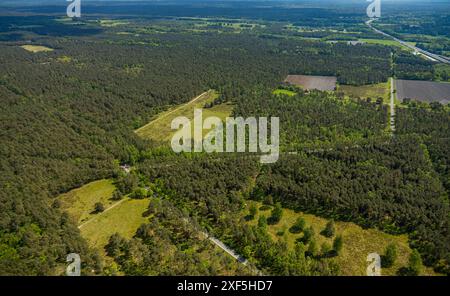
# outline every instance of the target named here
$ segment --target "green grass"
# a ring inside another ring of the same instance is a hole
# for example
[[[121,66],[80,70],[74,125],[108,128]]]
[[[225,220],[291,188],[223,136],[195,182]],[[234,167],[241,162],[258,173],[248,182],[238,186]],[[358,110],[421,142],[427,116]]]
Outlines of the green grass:
[[[354,223],[346,222],[335,222],[336,235],[342,235],[344,243],[341,254],[333,259],[339,264],[341,275],[366,275],[366,269],[368,265],[366,261],[367,255],[374,252],[382,255],[386,247],[389,243],[394,243],[397,247],[398,257],[393,267],[382,269],[382,275],[395,275],[399,268],[407,265],[408,257],[411,252],[406,235],[394,236],[375,229],[364,229]],[[288,209],[284,209],[281,221],[277,225],[268,225],[268,232],[274,240],[285,240],[290,248],[294,247],[297,238],[302,237],[302,234],[293,234],[289,232],[289,228],[294,224],[298,217],[303,217],[306,223],[306,227],[312,226],[315,232],[315,239],[319,248],[324,242],[328,242],[331,246],[334,238],[327,238],[319,234],[325,227],[328,220],[317,216],[300,212],[298,213]],[[271,212],[270,209],[265,211],[258,210],[258,215],[249,223],[254,225],[258,222],[259,215],[264,215],[268,218]],[[434,272],[429,268],[424,268],[423,275],[434,275]],[[263,205],[253,201],[247,201],[247,209],[252,203],[256,204],[258,209]],[[248,210],[245,210],[244,215],[248,215]],[[284,232],[282,236],[278,234]]]
[[[151,122],[135,131],[140,137],[155,140],[153,141],[165,143],[169,142],[176,131],[171,129],[171,123],[173,119],[179,116],[185,116],[191,120],[191,126],[193,126],[194,109],[199,108],[203,110],[203,119],[210,116],[216,116],[223,120],[232,114],[233,105],[226,103],[212,107],[208,109],[204,108],[205,104],[212,102],[219,96],[215,91],[208,91],[208,92],[193,100],[185,104],[173,107],[166,111],[161,113]],[[205,135],[207,131],[205,130],[203,134]]]
[[[338,90],[343,91],[345,95],[352,97],[369,98],[375,99],[379,97],[383,98],[384,102],[388,104],[389,102],[390,91],[390,87],[389,82],[381,83],[368,85],[358,86],[344,85],[340,85]]]
[[[149,204],[149,199],[137,200],[127,198],[117,206],[106,212],[98,214],[91,220],[81,228],[81,234],[88,242],[90,246],[98,249],[104,256],[104,247],[108,242],[111,235],[118,233],[123,237],[129,239],[133,237],[140,225],[148,221],[148,219],[142,216],[147,209]]]
[[[273,91],[273,94],[276,95],[281,95],[294,96],[298,93],[289,90],[283,89],[277,89]]]
[[[107,243],[111,235],[117,232],[126,238],[132,238],[139,226],[147,221],[143,214],[147,208],[149,203],[149,199],[135,200],[127,198],[119,202],[110,200],[115,188],[112,180],[98,180],[66,193],[58,197],[61,203],[61,209],[67,211],[70,216],[79,224],[82,237],[86,239],[91,247],[97,248],[104,255],[104,247]],[[94,207],[97,202],[102,202],[106,210],[101,213],[93,213]]]
[[[25,49],[25,50],[33,53],[44,52],[49,52],[54,50],[48,47],[36,45],[22,45],[21,48]]]
[[[129,22],[114,20],[100,20],[100,25],[104,27],[115,27],[119,26],[128,25],[129,23]]]
[[[73,217],[78,224],[80,224],[94,217],[96,214],[92,213],[94,209],[95,203],[99,202],[103,203],[104,207],[107,208],[115,202],[110,200],[115,189],[115,187],[112,180],[100,180],[88,184],[61,195],[58,198],[61,203],[61,208],[69,213],[69,215]]]
[[[72,60],[72,58],[68,56],[64,55],[62,56],[57,58],[58,61],[62,63],[70,63]]]
[[[359,39],[359,41],[364,42],[370,44],[376,44],[389,46],[404,47],[399,43],[391,39]]]

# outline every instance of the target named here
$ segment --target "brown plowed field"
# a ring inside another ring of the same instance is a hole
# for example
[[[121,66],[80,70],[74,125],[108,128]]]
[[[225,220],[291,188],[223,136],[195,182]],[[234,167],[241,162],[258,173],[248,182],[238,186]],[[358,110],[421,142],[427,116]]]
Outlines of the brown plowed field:
[[[337,78],[333,76],[321,76],[299,75],[288,75],[284,82],[286,82],[294,85],[299,86],[306,90],[312,90],[314,89],[324,91],[331,91],[335,90],[336,86]]]
[[[401,102],[406,98],[427,102],[440,102],[444,104],[448,104],[450,100],[450,83],[440,82],[423,81],[407,80],[395,80],[395,86],[397,97]]]

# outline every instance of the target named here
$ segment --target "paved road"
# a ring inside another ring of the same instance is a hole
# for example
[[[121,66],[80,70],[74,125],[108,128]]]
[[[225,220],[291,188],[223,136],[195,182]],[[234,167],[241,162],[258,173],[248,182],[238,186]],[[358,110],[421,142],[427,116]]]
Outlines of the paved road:
[[[392,135],[394,134],[395,130],[395,109],[394,90],[394,79],[392,78],[390,78],[391,89],[390,92],[390,123]]]
[[[378,33],[390,38],[396,41],[402,45],[411,49],[416,52],[420,53],[430,60],[434,61],[438,61],[443,63],[450,64],[450,59],[446,57],[432,53],[414,46],[406,42],[386,33],[372,26],[373,19],[366,22],[366,24],[373,30]]]
[[[248,260],[243,257],[227,246],[222,242],[216,238],[213,237],[204,232],[202,232],[203,235],[207,237],[210,241],[223,250],[239,262],[245,266],[251,269],[254,274],[259,275],[263,275],[261,271],[255,268],[250,266]]]

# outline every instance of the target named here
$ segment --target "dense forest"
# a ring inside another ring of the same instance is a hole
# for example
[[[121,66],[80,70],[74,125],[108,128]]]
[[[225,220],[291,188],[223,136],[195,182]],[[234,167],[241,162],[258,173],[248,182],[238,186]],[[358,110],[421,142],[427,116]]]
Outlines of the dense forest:
[[[425,144],[427,151],[436,171],[440,174],[441,180],[447,191],[450,195],[450,159],[448,151],[450,150],[450,139],[448,136],[450,132],[450,114],[449,109],[438,103],[425,104],[413,101],[405,101],[404,103],[409,108],[399,108],[397,125],[399,134],[416,134],[420,136]]]

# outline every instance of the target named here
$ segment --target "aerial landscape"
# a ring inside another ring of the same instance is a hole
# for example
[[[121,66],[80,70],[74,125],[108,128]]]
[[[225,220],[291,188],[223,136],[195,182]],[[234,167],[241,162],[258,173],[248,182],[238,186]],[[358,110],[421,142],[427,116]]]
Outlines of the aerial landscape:
[[[272,0],[268,1],[188,0],[147,1],[55,0],[0,1],[0,275],[19,276],[361,276],[450,276],[450,1],[382,0],[381,13],[371,16],[366,0]]]

